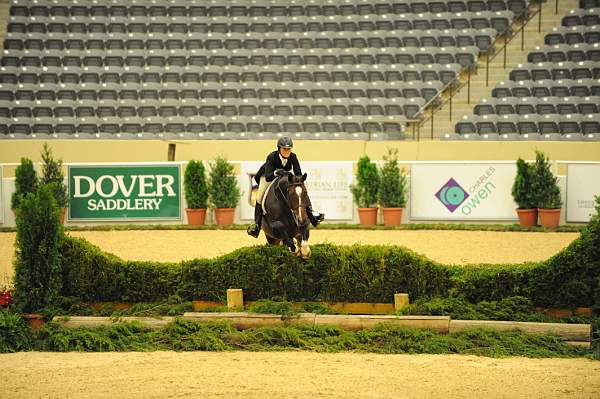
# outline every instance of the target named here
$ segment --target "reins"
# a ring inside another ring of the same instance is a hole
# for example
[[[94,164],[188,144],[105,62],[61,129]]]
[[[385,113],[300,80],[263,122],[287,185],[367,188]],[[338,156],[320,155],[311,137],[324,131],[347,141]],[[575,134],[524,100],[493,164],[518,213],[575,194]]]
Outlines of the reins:
[[[277,181],[277,188],[284,202],[288,209],[292,214],[293,220],[297,228],[300,226],[297,214],[293,211],[302,208],[306,209],[306,205],[300,205],[296,208],[292,207],[289,199],[289,190],[286,195],[281,188],[281,185]],[[294,187],[304,185],[301,183],[287,183],[288,191],[290,187]],[[280,176],[279,179],[283,179]]]

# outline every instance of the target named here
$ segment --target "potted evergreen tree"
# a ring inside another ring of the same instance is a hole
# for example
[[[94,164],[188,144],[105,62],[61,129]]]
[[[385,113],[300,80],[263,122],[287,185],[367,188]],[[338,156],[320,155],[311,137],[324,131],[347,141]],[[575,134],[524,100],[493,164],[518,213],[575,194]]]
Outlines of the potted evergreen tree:
[[[405,170],[398,167],[398,149],[388,149],[388,155],[384,157],[385,162],[383,166],[380,170],[380,182],[378,196],[380,206],[383,208],[383,217],[385,226],[392,226],[401,224],[402,214],[403,210],[406,205],[406,198],[407,176]]]
[[[184,188],[187,205],[186,212],[189,225],[203,225],[205,220],[208,196],[207,186],[205,174],[205,168],[202,161],[191,160],[187,165],[184,176]]]
[[[63,164],[62,160],[58,160],[54,159],[52,152],[46,143],[45,143],[42,150],[42,175],[40,178],[40,184],[45,184],[49,185],[58,206],[61,210],[60,217],[61,223],[64,223],[66,209],[68,205],[67,190],[64,180],[64,175],[62,169]]]
[[[558,185],[558,179],[552,172],[549,158],[542,152],[536,150],[536,160],[534,166],[534,189],[537,201],[537,206],[541,224],[543,227],[554,228],[558,226],[560,218],[560,214],[562,203],[560,189]]]
[[[11,197],[11,208],[16,217],[16,210],[27,193],[32,193],[37,190],[38,180],[36,172],[32,160],[25,158],[21,158],[21,162],[15,171],[15,191]]]
[[[228,225],[233,223],[234,214],[235,208],[238,204],[241,196],[235,172],[234,166],[227,161],[224,156],[218,156],[210,165],[209,179],[208,186],[208,191],[211,205],[215,210],[215,218],[218,225]]]
[[[41,185],[36,192],[27,194],[20,203],[17,213],[17,230],[16,243],[15,274],[14,280],[15,286],[14,302],[24,312],[24,316],[34,328],[39,327],[43,322],[43,316],[34,312],[54,304],[59,298],[62,285],[62,269],[60,248],[63,235],[63,228],[60,222],[60,211],[54,198],[55,190],[51,185]]]
[[[535,226],[537,222],[538,215],[533,182],[533,165],[529,164],[519,157],[516,163],[517,171],[512,189],[512,196],[518,207],[516,210],[518,215],[520,226],[523,228],[529,228]]]
[[[361,224],[366,225],[375,225],[377,221],[377,208],[376,206],[379,187],[379,175],[376,165],[372,163],[369,157],[365,155],[359,159],[356,177],[357,183],[351,186],[351,191],[355,201],[358,206],[359,219]]]

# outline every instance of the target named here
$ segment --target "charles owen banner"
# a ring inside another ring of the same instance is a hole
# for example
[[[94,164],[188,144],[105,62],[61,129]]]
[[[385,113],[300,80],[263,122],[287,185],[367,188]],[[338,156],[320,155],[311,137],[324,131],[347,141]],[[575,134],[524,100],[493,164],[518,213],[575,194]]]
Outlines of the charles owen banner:
[[[575,163],[567,165],[567,181],[566,222],[589,222],[591,216],[595,211],[595,204],[594,195],[600,195],[600,163]]]
[[[353,200],[349,187],[352,182],[352,162],[314,162],[304,161],[302,165],[302,171],[307,174],[306,187],[314,209],[317,211],[325,213],[327,220],[353,220]],[[257,185],[253,177],[264,162],[242,162],[239,180],[242,189],[241,210],[241,220],[250,220],[254,218],[254,208]]]
[[[181,220],[181,189],[180,164],[122,165],[112,165],[86,165],[78,166],[72,165],[68,167],[69,213],[69,220],[75,221],[80,220]]]
[[[511,192],[516,172],[515,162],[509,163],[419,163],[411,165],[410,180],[410,218],[418,220],[515,220],[517,217]]]

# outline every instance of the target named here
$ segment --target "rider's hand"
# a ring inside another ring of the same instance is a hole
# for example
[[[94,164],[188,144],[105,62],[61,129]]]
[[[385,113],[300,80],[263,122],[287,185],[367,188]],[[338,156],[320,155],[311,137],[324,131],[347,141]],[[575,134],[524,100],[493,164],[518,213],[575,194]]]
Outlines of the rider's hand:
[[[287,172],[283,169],[278,169],[275,171],[275,175],[278,176],[284,176],[286,173]]]

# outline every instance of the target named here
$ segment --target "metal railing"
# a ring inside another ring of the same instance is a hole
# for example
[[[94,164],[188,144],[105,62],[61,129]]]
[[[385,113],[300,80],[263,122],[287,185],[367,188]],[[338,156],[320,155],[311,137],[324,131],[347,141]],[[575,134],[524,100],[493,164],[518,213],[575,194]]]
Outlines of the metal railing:
[[[434,140],[434,114],[446,104],[450,106],[449,113],[449,120],[452,121],[452,105],[453,97],[465,86],[467,86],[467,104],[471,104],[471,77],[473,70],[477,69],[478,61],[474,65],[467,68],[462,72],[466,72],[466,81],[462,81],[462,73],[443,87],[438,94],[425,103],[418,113],[414,116],[415,120],[411,120],[408,125],[412,130],[413,139],[421,140],[421,129],[427,122],[431,122],[430,134],[430,138]],[[489,47],[491,51],[485,52],[486,82],[486,87],[489,87],[489,65],[501,52],[503,55],[503,68],[506,69],[507,61],[507,47],[517,35],[521,35],[521,51],[524,51],[525,33],[525,29],[536,16],[538,17],[538,32],[541,32],[543,1],[537,0],[531,4],[538,4],[533,10],[531,5],[518,16],[510,27],[495,38]],[[559,0],[555,0],[555,14],[558,14],[559,6]],[[519,21],[521,22],[518,29],[515,28]],[[448,99],[443,98],[449,92]]]
[[[543,1],[539,1],[537,10],[526,15],[525,12],[517,18],[522,21],[520,28],[516,30],[509,29],[501,35],[499,35],[491,46],[494,50],[492,55],[490,57],[490,52],[486,52],[486,87],[489,87],[489,65],[502,51],[503,55],[503,68],[506,69],[507,59],[507,47],[517,35],[521,34],[521,51],[524,51],[525,29],[534,18],[538,15],[538,32],[541,32],[542,10]],[[502,39],[503,43],[502,47],[497,50],[495,44],[501,40]],[[556,0],[556,13],[558,13],[558,0]]]

